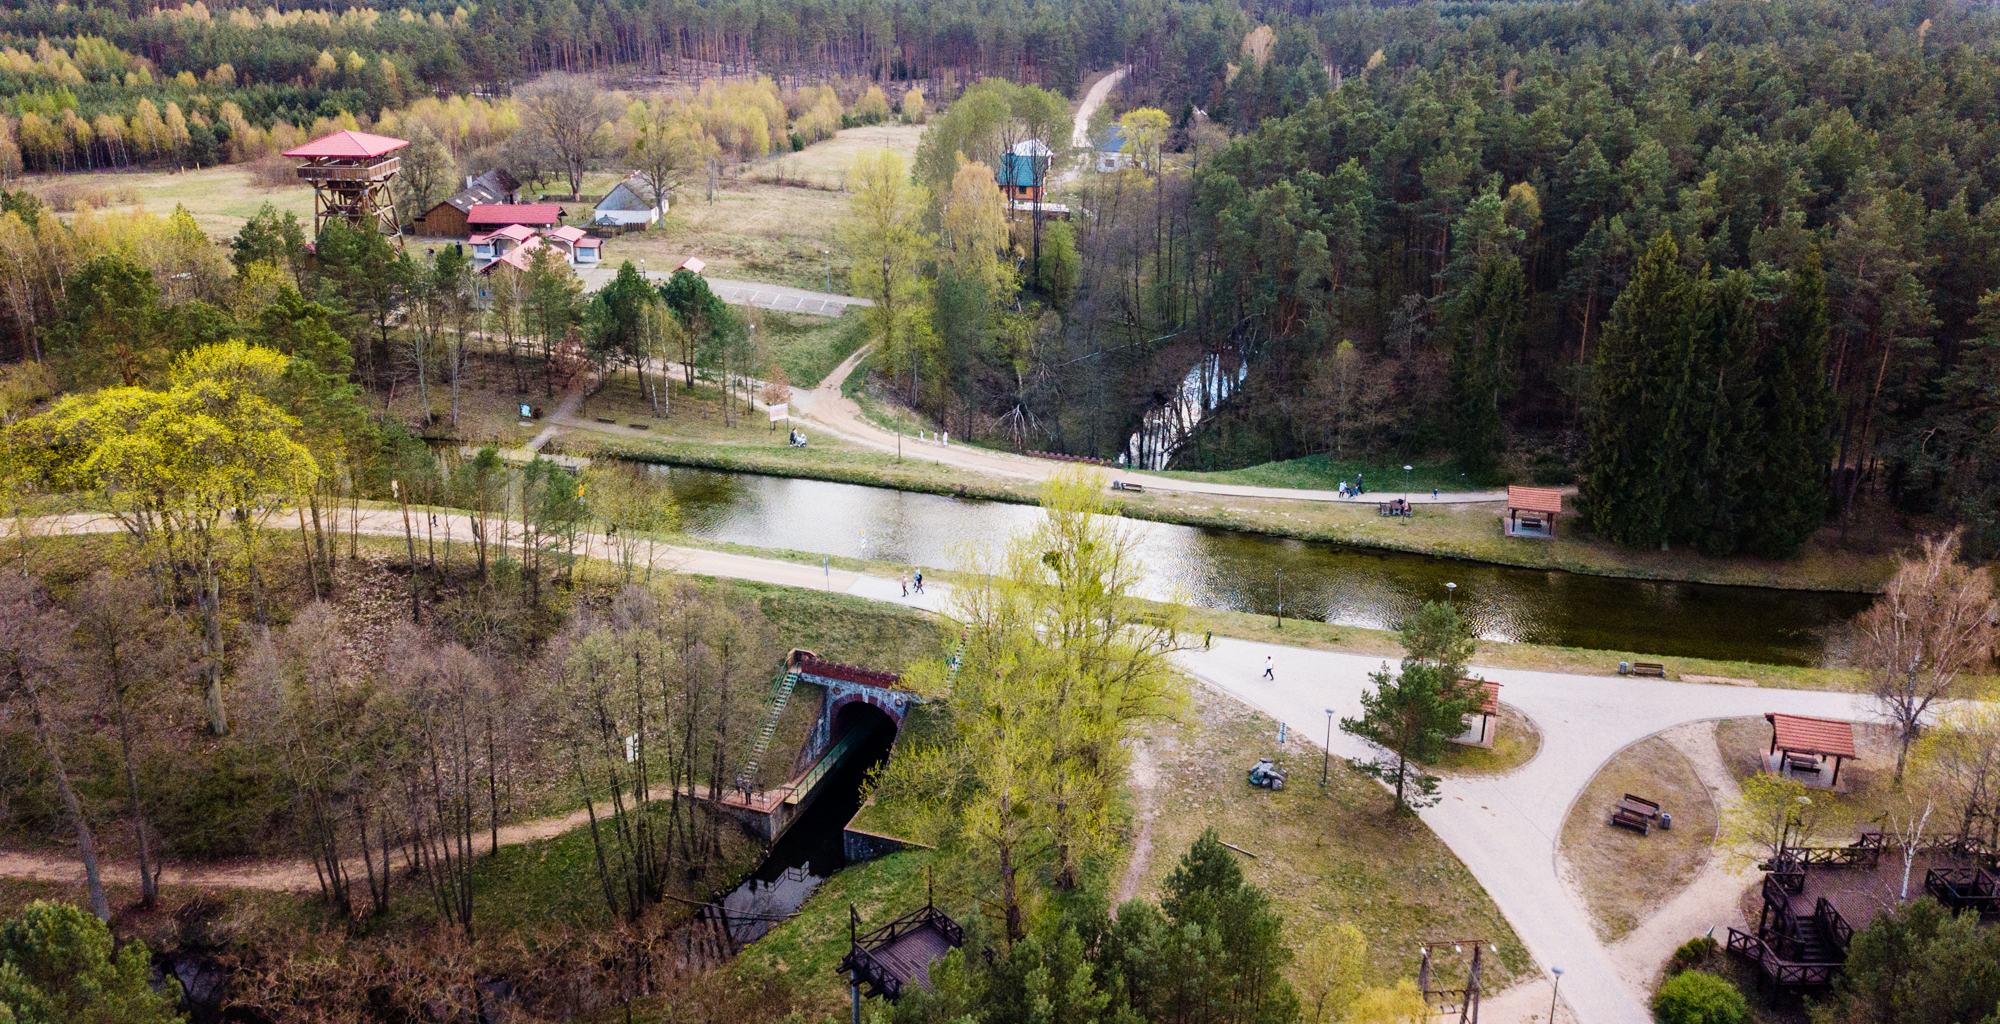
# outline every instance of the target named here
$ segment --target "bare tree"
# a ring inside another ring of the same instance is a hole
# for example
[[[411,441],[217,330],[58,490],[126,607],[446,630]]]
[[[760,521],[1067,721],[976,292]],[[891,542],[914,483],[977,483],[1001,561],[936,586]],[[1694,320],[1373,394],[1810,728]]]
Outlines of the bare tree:
[[[521,120],[531,144],[542,144],[555,156],[569,184],[572,200],[580,194],[580,179],[594,154],[597,134],[604,121],[605,105],[604,92],[585,77],[558,73],[544,78],[518,96]]]
[[[1910,746],[1919,736],[1924,718],[1941,702],[1961,695],[1963,674],[1986,658],[1992,639],[1995,606],[1990,574],[1957,561],[1958,535],[1923,539],[1920,558],[1903,560],[1879,600],[1858,618],[1861,662],[1869,673],[1870,689],[1879,713],[1899,727],[1898,780],[1902,777]]]
[[[0,575],[0,695],[24,697],[38,745],[46,758],[66,811],[72,820],[93,913],[104,922],[111,916],[101,877],[95,835],[62,755],[64,745],[55,707],[65,638],[72,627],[67,615],[47,603],[33,582],[9,573]]]
[[[79,589],[76,600],[75,644],[96,681],[117,732],[128,803],[127,812],[136,842],[141,882],[142,906],[151,907],[157,903],[159,870],[150,822],[142,799],[136,760],[134,718],[143,714],[152,700],[153,684],[188,665],[185,632],[176,628],[177,620],[167,617],[150,600],[145,584],[102,570]]]
[[[323,897],[340,917],[354,912],[348,832],[351,823],[357,828],[371,895],[378,913],[386,902],[389,870],[387,825],[377,826],[383,847],[379,878],[369,849],[368,822],[373,812],[367,799],[367,759],[380,750],[376,686],[361,672],[344,641],[346,628],[331,605],[316,603],[302,610],[290,625],[254,646],[240,676],[251,692],[243,723],[246,740],[273,754],[281,776],[292,795],[300,841],[315,868]]]

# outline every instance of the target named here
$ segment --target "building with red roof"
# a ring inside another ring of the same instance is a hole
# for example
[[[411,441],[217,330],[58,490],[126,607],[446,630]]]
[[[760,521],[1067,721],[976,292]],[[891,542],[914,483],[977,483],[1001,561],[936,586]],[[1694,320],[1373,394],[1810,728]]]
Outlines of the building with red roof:
[[[594,266],[599,262],[602,240],[590,235],[581,228],[566,225],[549,230],[543,236],[549,243],[565,251],[573,265],[579,267]]]
[[[553,227],[559,223],[564,214],[563,208],[555,204],[482,204],[471,207],[466,216],[467,225],[473,232],[478,233],[509,225],[523,225],[539,228]]]
[[[519,272],[526,272],[530,270],[534,252],[544,246],[543,239],[538,235],[530,235],[526,240],[478,268],[480,274],[490,274],[500,267]]]

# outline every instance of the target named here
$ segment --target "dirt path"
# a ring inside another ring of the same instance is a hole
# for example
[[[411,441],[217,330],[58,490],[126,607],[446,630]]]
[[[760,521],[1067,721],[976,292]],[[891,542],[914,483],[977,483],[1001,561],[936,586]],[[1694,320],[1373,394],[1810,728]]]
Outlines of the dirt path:
[[[1159,776],[1157,756],[1149,741],[1142,740],[1135,744],[1128,784],[1134,797],[1136,834],[1133,839],[1131,856],[1113,899],[1113,909],[1136,897],[1150,865],[1153,825],[1157,815],[1157,795]]]
[[[559,432],[559,427],[572,422],[585,397],[587,386],[580,378],[566,392],[555,410],[549,415],[547,426],[524,446],[527,452],[538,452]]]
[[[1089,168],[1093,159],[1092,147],[1093,143],[1089,133],[1089,125],[1096,112],[1108,98],[1109,93],[1128,73],[1130,67],[1119,67],[1095,82],[1080,101],[1074,116],[1071,146],[1082,151],[1060,177],[1057,184],[1062,185],[1074,181]]]
[[[216,865],[165,865],[161,870],[160,883],[167,886],[297,892],[317,890],[320,875],[308,860],[242,862]],[[81,862],[73,856],[48,853],[0,852],[0,876],[58,883],[81,883],[85,879]],[[570,814],[503,826],[499,831],[500,846],[512,846],[554,837],[588,822],[588,813],[581,809]],[[103,882],[112,885],[137,885],[140,880],[136,865],[105,860],[100,863]],[[359,857],[345,865],[356,877],[365,874],[365,864]],[[486,847],[489,834],[482,834],[480,846]]]

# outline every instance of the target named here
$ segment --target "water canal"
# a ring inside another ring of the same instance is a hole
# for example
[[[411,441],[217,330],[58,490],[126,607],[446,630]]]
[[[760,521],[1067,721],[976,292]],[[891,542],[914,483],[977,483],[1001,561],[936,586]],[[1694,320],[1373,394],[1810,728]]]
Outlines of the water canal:
[[[1448,583],[1456,583],[1455,598],[1485,640],[1809,666],[1842,657],[1848,643],[1846,623],[1871,601],[1868,595],[1636,580],[1502,566],[1215,529],[1132,521],[1147,571],[1146,595],[1216,608],[1274,615],[1282,599],[1285,615],[1368,628],[1393,628],[1421,601],[1445,599]],[[949,568],[963,543],[997,544],[1041,515],[1035,507],[907,492],[867,486],[652,465],[648,470],[671,489],[681,508],[684,531],[696,537],[754,546]]]

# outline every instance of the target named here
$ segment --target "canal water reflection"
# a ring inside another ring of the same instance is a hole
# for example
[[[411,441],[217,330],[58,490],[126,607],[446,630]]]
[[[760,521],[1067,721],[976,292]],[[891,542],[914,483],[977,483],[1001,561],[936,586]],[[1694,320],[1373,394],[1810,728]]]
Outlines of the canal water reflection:
[[[1204,528],[1132,521],[1127,525],[1139,535],[1148,595],[1202,606],[1274,615],[1282,599],[1285,615],[1359,627],[1394,628],[1422,601],[1445,599],[1448,581],[1482,639],[1783,664],[1818,664],[1846,654],[1847,622],[1871,600],[1867,595],[1635,580],[1508,567]],[[1034,507],[850,485],[653,465],[649,471],[671,489],[681,507],[683,530],[695,537],[763,547],[950,568],[960,544],[999,544],[1041,515]]]

